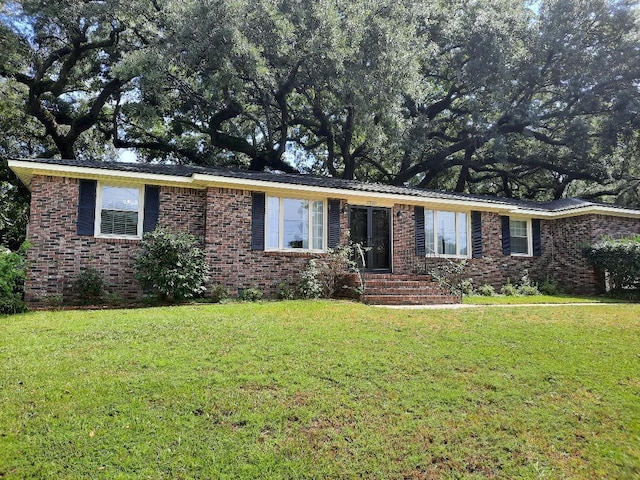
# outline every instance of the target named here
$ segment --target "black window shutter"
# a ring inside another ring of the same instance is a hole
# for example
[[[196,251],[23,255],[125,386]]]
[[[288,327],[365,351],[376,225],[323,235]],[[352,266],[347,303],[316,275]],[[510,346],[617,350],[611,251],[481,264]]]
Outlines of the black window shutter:
[[[259,192],[252,192],[252,204],[251,247],[252,250],[264,250],[265,246],[265,193]]]
[[[503,255],[511,255],[510,240],[510,220],[508,216],[501,216],[502,230],[502,247]]]
[[[533,248],[533,256],[542,256],[541,230],[541,223],[539,219],[532,219]]]
[[[97,181],[93,180],[79,180],[79,187],[78,211],[77,226],[77,235],[94,236],[95,220],[96,198]]]
[[[336,199],[328,199],[328,248],[334,248],[338,246],[340,242],[340,200]]]
[[[426,256],[425,235],[425,230],[424,207],[419,206],[414,207],[415,225],[415,250],[417,256]]]
[[[482,215],[480,211],[472,211],[471,214],[472,247],[472,258],[482,258],[482,225],[481,223]]]
[[[156,228],[159,218],[159,208],[160,186],[145,185],[143,232],[151,232]]]

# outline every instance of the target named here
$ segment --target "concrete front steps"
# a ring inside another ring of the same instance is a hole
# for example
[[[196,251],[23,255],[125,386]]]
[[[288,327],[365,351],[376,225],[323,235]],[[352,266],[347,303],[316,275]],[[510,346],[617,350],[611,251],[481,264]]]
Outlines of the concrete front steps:
[[[444,287],[427,275],[389,274],[364,273],[364,292],[362,296],[362,301],[367,304],[390,305],[419,305],[460,303],[460,297],[452,294],[450,290]]]

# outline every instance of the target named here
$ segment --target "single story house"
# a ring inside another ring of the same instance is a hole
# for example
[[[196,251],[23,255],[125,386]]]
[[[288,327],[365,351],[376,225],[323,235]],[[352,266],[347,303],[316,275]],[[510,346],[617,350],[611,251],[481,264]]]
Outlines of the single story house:
[[[32,192],[29,232],[28,272],[25,295],[27,303],[38,304],[53,296],[71,296],[73,281],[82,268],[91,266],[102,273],[108,290],[125,298],[142,294],[134,279],[133,263],[142,235],[160,225],[176,230],[186,230],[202,240],[212,284],[224,284],[233,295],[249,286],[262,289],[266,294],[274,294],[280,282],[295,282],[311,258],[318,257],[347,239],[367,245],[365,299],[390,303],[448,301],[437,289],[429,290],[427,277],[416,276],[420,267],[442,259],[467,260],[463,276],[478,285],[488,283],[498,288],[510,278],[515,284],[527,270],[532,279],[554,278],[563,290],[578,293],[595,293],[602,287],[598,275],[582,255],[583,247],[606,236],[617,237],[640,234],[640,210],[570,198],[543,203],[367,183],[312,176],[226,170],[196,166],[47,159],[9,160],[9,166]]]

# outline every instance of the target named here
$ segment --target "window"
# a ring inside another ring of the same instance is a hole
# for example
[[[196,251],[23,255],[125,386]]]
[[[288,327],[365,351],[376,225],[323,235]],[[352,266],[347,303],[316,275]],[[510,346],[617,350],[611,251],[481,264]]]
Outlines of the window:
[[[427,255],[456,256],[468,256],[468,214],[461,212],[457,212],[426,210],[424,211],[425,223],[425,249]]]
[[[140,237],[142,230],[142,200],[141,189],[136,187],[118,187],[106,185],[100,185],[98,189],[98,193],[96,213],[96,230],[100,236],[127,237]]]
[[[266,214],[266,248],[273,249],[299,249],[322,250],[325,244],[324,231],[325,206],[323,201],[275,197],[267,197]]]
[[[511,219],[510,217],[509,222],[510,246],[512,255],[530,255],[529,240],[530,236],[529,229],[529,222],[526,220]]]

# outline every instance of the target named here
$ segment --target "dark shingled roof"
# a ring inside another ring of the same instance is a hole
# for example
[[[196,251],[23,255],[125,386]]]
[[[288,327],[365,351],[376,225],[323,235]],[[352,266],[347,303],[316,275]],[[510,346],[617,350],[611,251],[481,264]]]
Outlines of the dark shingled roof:
[[[627,208],[609,204],[593,202],[576,198],[568,198],[547,202],[537,202],[503,198],[494,196],[475,195],[397,186],[375,183],[369,183],[318,176],[226,169],[210,167],[187,165],[143,163],[109,162],[79,160],[39,159],[19,159],[23,161],[77,167],[82,167],[136,173],[156,174],[183,177],[190,177],[194,174],[203,174],[230,178],[337,189],[361,192],[411,196],[419,198],[443,200],[476,201],[494,205],[510,206],[539,211],[556,212],[567,211],[588,206],[595,206],[612,207],[627,211]]]

